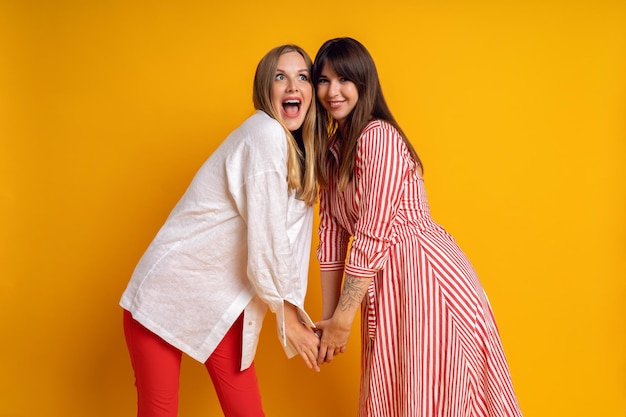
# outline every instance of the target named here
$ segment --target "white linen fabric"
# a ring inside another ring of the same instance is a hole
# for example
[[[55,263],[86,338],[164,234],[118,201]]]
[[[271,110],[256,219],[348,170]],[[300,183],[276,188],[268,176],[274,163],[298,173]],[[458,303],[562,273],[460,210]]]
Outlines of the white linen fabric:
[[[284,302],[288,301],[298,307],[304,322],[314,325],[304,310],[312,232],[313,208],[297,198],[287,187],[287,142],[285,132],[279,123],[262,111],[257,111],[232,132],[201,167],[140,260],[120,300],[120,305],[131,313],[134,319],[169,343],[200,362],[205,362],[240,314],[244,311],[244,325],[241,370],[248,368],[253,361],[263,320],[268,307],[276,315],[279,337],[288,358],[297,354],[286,338],[284,320]]]

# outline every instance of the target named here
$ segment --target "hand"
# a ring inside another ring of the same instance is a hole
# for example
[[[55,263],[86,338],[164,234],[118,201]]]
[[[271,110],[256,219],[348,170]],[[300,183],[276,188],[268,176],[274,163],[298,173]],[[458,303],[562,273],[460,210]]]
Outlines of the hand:
[[[313,329],[300,322],[286,321],[286,336],[290,343],[297,351],[302,358],[309,369],[313,369],[318,372],[321,371],[317,362],[318,352],[320,341],[319,337],[314,333]]]
[[[347,344],[350,332],[350,327],[342,326],[336,321],[331,318],[331,319],[326,320],[316,323],[316,327],[322,331],[321,341],[317,358],[317,364],[319,365],[330,362],[337,355],[346,351]]]

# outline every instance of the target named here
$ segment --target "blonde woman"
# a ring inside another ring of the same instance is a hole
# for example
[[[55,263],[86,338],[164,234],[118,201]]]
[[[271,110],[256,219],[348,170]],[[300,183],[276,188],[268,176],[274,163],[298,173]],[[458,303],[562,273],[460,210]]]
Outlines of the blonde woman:
[[[137,265],[120,302],[124,310],[124,330],[135,376],[138,399],[138,417],[173,417],[177,415],[180,365],[183,352],[206,365],[226,417],[260,417],[264,414],[253,361],[264,316],[268,308],[275,314],[282,344],[288,357],[299,354],[309,368],[320,370],[316,362],[319,340],[312,330],[314,326],[303,307],[307,281],[314,203],[317,197],[314,158],[314,128],[315,108],[310,78],[311,60],[303,49],[295,45],[284,45],[267,52],[258,65],[254,79],[253,100],[256,112],[231,133],[202,166]]]

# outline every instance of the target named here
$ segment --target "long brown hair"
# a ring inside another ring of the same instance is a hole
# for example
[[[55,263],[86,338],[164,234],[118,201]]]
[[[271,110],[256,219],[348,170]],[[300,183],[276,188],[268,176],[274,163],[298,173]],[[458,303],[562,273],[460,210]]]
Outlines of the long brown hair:
[[[312,65],[311,57],[300,47],[291,43],[273,48],[262,58],[257,67],[255,74],[253,86],[253,103],[256,110],[262,110],[280,123],[283,127],[287,136],[288,148],[287,171],[287,181],[289,189],[297,192],[299,198],[311,205],[317,200],[316,163],[316,138],[315,133],[316,103],[313,99],[301,128],[301,132],[305,150],[304,155],[300,152],[293,133],[281,122],[276,110],[273,108],[271,98],[272,86],[274,82],[279,58],[285,53],[296,52],[302,56],[310,73]]]
[[[384,120],[398,130],[404,141],[418,168],[422,171],[422,163],[417,153],[393,116],[385,100],[374,61],[368,50],[359,42],[352,38],[344,37],[328,40],[322,45],[315,58],[312,75],[313,84],[317,86],[323,69],[327,65],[337,74],[354,83],[359,95],[355,108],[347,117],[341,130],[336,122],[324,108],[321,104],[317,103],[316,137],[323,144],[328,144],[330,138],[337,134],[341,142],[341,155],[339,163],[339,177],[338,186],[339,190],[344,190],[352,178],[359,135],[370,121],[376,119]],[[318,183],[324,187],[328,185],[328,177],[327,166],[328,159],[332,160],[326,145],[317,153],[318,165]]]

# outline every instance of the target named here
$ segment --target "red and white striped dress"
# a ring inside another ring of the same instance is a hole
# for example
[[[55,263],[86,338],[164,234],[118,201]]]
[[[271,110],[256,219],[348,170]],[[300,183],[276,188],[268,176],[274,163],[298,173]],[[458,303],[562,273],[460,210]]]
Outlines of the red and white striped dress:
[[[362,306],[362,368],[358,417],[499,417],[522,416],[512,385],[510,374],[490,305],[473,267],[451,236],[431,219],[422,179],[398,131],[384,121],[372,121],[364,130],[358,142],[353,179],[345,191],[337,192],[337,171],[331,169],[329,187],[321,192],[318,258],[323,270],[345,269],[347,274],[359,277],[375,277]],[[337,143],[333,143],[330,150],[338,158]],[[350,238],[352,242],[347,260],[346,255]]]

